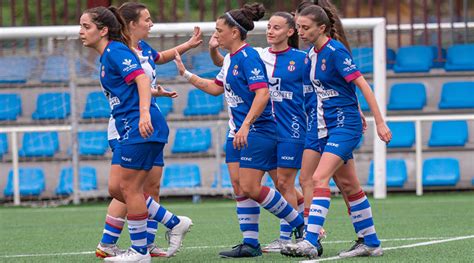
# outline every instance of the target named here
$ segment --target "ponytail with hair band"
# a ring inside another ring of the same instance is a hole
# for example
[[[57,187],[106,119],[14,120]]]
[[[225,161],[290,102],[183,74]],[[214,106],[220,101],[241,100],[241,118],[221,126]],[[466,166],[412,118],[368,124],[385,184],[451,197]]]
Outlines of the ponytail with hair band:
[[[126,23],[122,16],[120,14],[118,9],[114,6],[111,6],[107,8],[107,9],[112,12],[112,13],[116,18],[120,25],[120,27],[111,31],[109,27],[109,33],[111,38],[117,38],[122,42],[128,46],[131,50],[133,50],[131,44],[131,37]],[[119,30],[116,33],[115,30]]]

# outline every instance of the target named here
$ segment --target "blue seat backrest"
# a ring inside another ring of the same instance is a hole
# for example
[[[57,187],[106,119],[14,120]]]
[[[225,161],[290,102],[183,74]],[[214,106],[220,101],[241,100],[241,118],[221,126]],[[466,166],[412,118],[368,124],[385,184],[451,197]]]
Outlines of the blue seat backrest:
[[[0,133],[0,158],[5,154],[8,152],[8,139],[7,134],[3,133]]]
[[[38,96],[37,101],[36,110],[31,117],[36,120],[49,119],[64,119],[70,115],[70,97],[69,93],[43,93]]]
[[[22,105],[21,98],[19,94],[0,94],[0,120],[16,120],[19,115],[21,115],[22,109]]]
[[[197,152],[206,152],[211,146],[212,137],[210,128],[181,128],[176,130],[176,134],[174,143],[172,149],[172,153]]]
[[[455,109],[470,108],[474,108],[474,91],[474,82],[448,82],[443,84],[440,101],[438,105],[439,109]]]
[[[388,187],[403,187],[407,180],[408,176],[406,164],[405,160],[401,159],[387,159],[386,166],[386,183]],[[370,166],[369,174],[367,185],[372,186],[374,185],[374,163],[372,159]]]
[[[97,190],[97,181],[96,168],[89,166],[84,166],[79,168],[79,187],[80,191],[86,191]],[[63,195],[71,194],[73,191],[73,171],[72,167],[66,167],[61,170],[60,175],[60,179],[58,185],[56,189],[56,194]]]
[[[106,131],[84,131],[78,133],[79,149],[79,153],[82,155],[104,155],[108,148],[108,139]]]
[[[87,97],[84,111],[82,117],[86,119],[95,118],[107,118],[111,115],[110,105],[108,101],[103,92],[97,91],[99,92],[93,92],[89,93]]]
[[[218,96],[213,96],[206,93],[200,90],[191,90],[188,95],[188,100],[187,107],[184,111],[184,116],[201,115],[217,115],[223,108],[223,100],[222,95]]]
[[[393,85],[390,91],[390,97],[388,106],[387,106],[389,110],[421,110],[426,104],[426,93],[424,84],[420,83],[399,83]]]
[[[474,54],[474,44],[465,44],[463,45],[454,45],[448,48],[447,55],[447,60],[445,66],[445,71],[469,71],[474,70],[474,56],[469,54]]]
[[[159,106],[160,110],[165,117],[171,112],[173,111],[173,99],[168,97],[156,97],[155,99],[158,106]]]
[[[427,46],[406,46],[399,48],[397,54],[396,63],[393,69],[396,73],[409,72],[429,72],[433,65],[433,51],[431,47]]]
[[[221,179],[221,187],[224,188],[230,188],[232,187],[230,175],[227,166],[227,164],[222,164],[220,165]],[[218,186],[218,173],[216,172],[214,177],[214,181],[213,182],[212,187],[215,188]]]
[[[393,134],[392,139],[388,145],[389,148],[403,148],[408,147],[406,148],[412,147],[415,141],[415,126],[414,122],[388,122],[387,124]]]
[[[180,188],[187,187],[194,187],[201,186],[201,179],[199,166],[195,164],[187,164],[173,164],[165,166],[165,170],[163,178],[163,187],[176,187]]]
[[[19,156],[24,157],[52,157],[59,149],[59,141],[57,132],[37,132],[33,133],[24,133],[22,147],[19,152]]]
[[[468,126],[466,121],[433,121],[432,125],[430,138],[428,144],[430,147],[443,146],[465,146],[468,140]]]
[[[460,174],[459,161],[454,158],[431,158],[425,160],[423,164],[423,186],[453,186],[457,184],[460,178]]]
[[[44,173],[41,168],[33,167],[19,167],[19,181],[20,195],[25,196],[31,196],[29,195],[37,196],[41,194],[45,189],[46,186]],[[13,170],[9,171],[7,184],[4,190],[4,195],[9,196],[13,195]]]

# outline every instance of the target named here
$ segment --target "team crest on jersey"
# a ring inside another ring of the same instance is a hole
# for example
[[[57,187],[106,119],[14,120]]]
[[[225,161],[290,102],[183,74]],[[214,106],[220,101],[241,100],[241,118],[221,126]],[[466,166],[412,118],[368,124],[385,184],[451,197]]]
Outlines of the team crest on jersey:
[[[237,76],[239,72],[238,71],[238,65],[235,65],[233,70],[232,73],[234,76]]]
[[[291,61],[289,62],[288,71],[292,72],[295,71],[296,67],[295,66],[295,61]]]
[[[326,70],[326,59],[322,59],[321,70],[324,71]]]

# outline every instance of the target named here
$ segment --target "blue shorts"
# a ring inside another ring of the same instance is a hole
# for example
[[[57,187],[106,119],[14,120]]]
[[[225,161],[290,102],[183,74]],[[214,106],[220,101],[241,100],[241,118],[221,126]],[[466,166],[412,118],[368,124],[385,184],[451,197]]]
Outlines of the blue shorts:
[[[235,162],[239,162],[241,168],[248,168],[260,170],[265,171],[269,171],[277,168],[277,143],[276,139],[272,138],[268,138],[257,136],[249,136],[247,140],[248,140],[248,147],[238,150],[234,149],[232,144],[232,140],[229,138],[226,143],[226,163]]]
[[[300,169],[301,167],[303,151],[304,151],[304,144],[296,142],[278,142],[277,147],[277,166],[280,168],[289,168]]]
[[[304,149],[308,149],[321,153],[322,150],[321,150],[318,137],[318,133],[314,134],[307,133],[305,138]]]
[[[114,165],[120,165],[121,163],[121,146],[119,142],[115,139],[113,140],[109,140],[109,145],[112,151],[112,159],[111,164]],[[153,166],[157,166],[162,167],[164,166],[164,151],[161,151],[157,158],[155,160],[153,164]]]
[[[165,144],[158,142],[146,142],[148,143],[129,144],[125,145],[121,145],[121,158],[120,163],[121,167],[137,170],[144,170],[148,171],[152,169],[155,161],[159,155],[163,150]]]
[[[348,160],[353,159],[353,152],[356,148],[362,136],[360,135],[353,135],[345,133],[335,133],[319,139],[319,143],[321,148],[321,153],[329,152],[338,156],[346,163]]]

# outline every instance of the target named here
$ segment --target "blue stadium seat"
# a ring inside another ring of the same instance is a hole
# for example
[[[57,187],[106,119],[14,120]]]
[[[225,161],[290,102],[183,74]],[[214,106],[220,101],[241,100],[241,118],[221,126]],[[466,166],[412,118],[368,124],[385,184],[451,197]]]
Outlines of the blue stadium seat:
[[[372,73],[373,71],[373,48],[369,47],[361,47],[357,48],[353,48],[352,51],[352,56],[354,60],[354,62],[357,66],[361,73],[365,74],[366,73]]]
[[[108,140],[106,131],[86,131],[78,133],[78,137],[79,155],[104,155],[108,148]]]
[[[26,168],[19,168],[19,180],[20,196],[39,196],[45,189],[45,178],[43,170],[40,168],[30,167]],[[13,170],[10,170],[8,177],[7,184],[4,190],[4,196],[13,196]]]
[[[178,75],[179,77],[179,73],[175,64],[176,63],[166,63],[164,64],[160,64],[156,65],[156,75],[158,79],[174,80]],[[188,60],[189,60],[187,55],[181,55],[182,60],[184,64],[185,65],[189,65]]]
[[[207,115],[218,115],[223,108],[223,99],[222,95],[216,96],[210,95],[200,90],[191,90],[188,95],[188,99],[187,106],[184,111],[184,116]]]
[[[70,95],[67,93],[43,93],[38,96],[37,100],[36,111],[32,115],[32,119],[36,120],[57,119],[64,119],[70,115]]]
[[[82,115],[82,118],[86,119],[97,118],[109,118],[111,113],[110,105],[108,101],[103,92],[99,91],[95,92],[92,92],[87,95],[87,97],[84,111]]]
[[[2,69],[0,72],[0,83],[26,83],[31,75],[31,73],[38,63],[37,58],[32,57],[16,56],[12,56],[8,57],[4,57],[0,58],[0,68]]]
[[[412,147],[415,141],[415,126],[414,122],[388,122],[387,124],[393,134],[392,139],[388,145],[388,148],[407,148]]]
[[[0,120],[17,120],[17,116],[21,115],[22,110],[21,105],[22,104],[20,95],[18,94],[0,94]]]
[[[79,187],[80,191],[88,191],[97,190],[97,181],[96,168],[88,166],[84,166],[79,168]],[[73,171],[72,167],[68,167],[61,170],[59,182],[56,188],[55,193],[58,195],[68,195],[73,193]]]
[[[414,72],[429,72],[433,65],[433,51],[431,47],[427,46],[407,46],[403,47],[400,47],[397,54],[396,63],[393,69],[395,73]]]
[[[463,45],[454,45],[448,48],[447,55],[447,60],[445,66],[445,71],[470,71],[474,70],[474,56],[471,55],[474,54],[474,44],[465,44]]]
[[[406,165],[405,160],[401,159],[387,159],[386,166],[386,183],[388,187],[403,187],[406,182],[408,178]],[[367,185],[372,186],[374,185],[374,163],[372,159],[370,166],[369,175]]]
[[[428,144],[430,147],[445,146],[463,146],[467,143],[468,137],[468,126],[466,121],[435,121],[432,123],[431,134]]]
[[[7,134],[3,133],[0,133],[0,158],[2,158],[4,154],[6,154],[8,151],[8,139]]]
[[[206,152],[211,146],[211,130],[208,128],[181,128],[176,130],[176,134],[174,142],[172,149],[172,153],[189,153]]]
[[[203,78],[205,78],[214,79],[220,71],[219,67],[215,66],[210,56],[208,51],[204,51],[193,55],[191,61],[192,59],[193,72]]]
[[[69,80],[69,65],[68,58],[64,56],[53,55],[46,58],[43,71],[41,77],[41,81],[50,83],[61,82],[65,82]]]
[[[160,110],[165,118],[169,113],[173,111],[173,99],[168,97],[156,97],[156,102],[160,109]]]
[[[59,150],[59,146],[58,133],[56,132],[38,132],[36,133],[24,133],[22,147],[19,151],[19,157],[52,157]]]
[[[221,182],[222,188],[231,188],[232,186],[230,175],[226,164],[221,164],[220,168],[221,172]],[[218,182],[218,173],[216,172],[214,176],[214,180],[212,186],[212,188],[217,188]]]
[[[388,110],[422,110],[426,103],[426,93],[424,84],[420,83],[399,83],[393,85],[390,91],[390,95],[389,102],[387,106]]]
[[[396,54],[394,50],[388,47],[386,57],[387,69],[393,69],[393,68],[396,63]]]
[[[369,105],[368,104],[365,98],[359,88],[356,87],[356,93],[359,103],[360,107],[362,111],[370,111]],[[370,86],[373,92],[374,89],[372,84],[370,84]]]
[[[173,164],[165,166],[164,176],[163,177],[163,182],[162,184],[163,188],[177,188],[196,187],[201,186],[201,178],[199,166],[195,164],[186,164]]]
[[[454,158],[431,158],[425,160],[423,164],[423,186],[455,186],[458,182],[460,178],[460,174],[459,161]]]
[[[474,82],[448,82],[443,85],[441,95],[440,101],[438,105],[439,109],[453,109],[474,108],[474,96],[471,94],[474,94]]]

